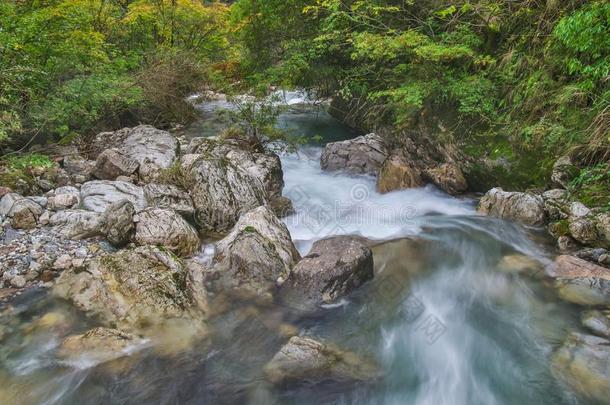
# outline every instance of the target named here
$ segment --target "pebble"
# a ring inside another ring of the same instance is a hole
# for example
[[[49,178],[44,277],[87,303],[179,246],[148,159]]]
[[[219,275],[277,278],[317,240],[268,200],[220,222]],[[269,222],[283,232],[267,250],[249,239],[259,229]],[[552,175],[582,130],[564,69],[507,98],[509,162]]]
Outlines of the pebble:
[[[10,279],[10,283],[13,287],[17,288],[21,288],[25,287],[26,283],[26,279],[22,276],[18,275]]]
[[[72,264],[72,259],[70,255],[68,254],[63,254],[56,259],[53,265],[53,268],[57,270],[64,270],[70,268]]]

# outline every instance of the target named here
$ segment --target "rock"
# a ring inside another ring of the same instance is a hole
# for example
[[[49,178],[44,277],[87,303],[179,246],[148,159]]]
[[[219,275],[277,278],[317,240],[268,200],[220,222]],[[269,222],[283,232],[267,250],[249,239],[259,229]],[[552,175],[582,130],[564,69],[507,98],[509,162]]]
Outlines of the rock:
[[[596,306],[601,305],[610,306],[610,269],[605,268],[573,256],[563,255],[557,258],[553,267],[550,272],[550,275],[555,278],[555,285],[558,290],[560,297],[567,301],[582,305]]]
[[[44,270],[41,274],[41,276],[40,277],[42,282],[49,282],[53,280],[55,276],[53,272],[49,270]]]
[[[84,366],[93,366],[105,362],[129,355],[139,346],[143,346],[146,341],[132,334],[113,329],[98,327],[79,335],[73,335],[66,338],[59,347],[56,353],[57,357],[68,364],[78,364],[81,368]]]
[[[126,182],[112,181],[107,181],[93,181],[83,184],[81,188],[81,199],[83,208],[95,212],[102,213],[107,209],[110,204],[118,202],[122,200],[128,200],[133,204],[137,211],[144,209],[146,205],[142,188]]]
[[[576,248],[577,244],[577,243],[574,239],[569,236],[560,236],[557,241],[557,245],[559,249],[559,250],[563,252],[572,250]]]
[[[593,333],[601,337],[610,338],[610,313],[608,310],[604,311],[594,310],[583,312],[581,319],[584,326],[588,329]]]
[[[205,315],[198,311],[191,311],[191,304],[185,291],[186,271],[181,262],[171,254],[156,247],[146,246],[130,250],[122,250],[115,253],[102,256],[90,262],[86,271],[77,271],[73,269],[63,272],[56,282],[52,292],[58,297],[71,301],[76,307],[90,315],[98,317],[105,325],[124,328],[137,328],[161,324],[172,318],[200,319]]]
[[[24,197],[16,193],[8,193],[3,196],[0,200],[0,216],[7,216],[9,213],[15,202],[24,198]]]
[[[591,262],[599,262],[600,259],[602,255],[606,254],[608,252],[606,249],[600,248],[587,248],[581,250],[577,252],[576,253],[575,255],[580,258]]]
[[[551,181],[562,188],[567,189],[570,181],[578,175],[579,169],[574,165],[570,156],[566,155],[557,160],[554,165],[552,171],[551,177]]]
[[[74,187],[70,186],[65,186],[54,190],[48,200],[48,210],[56,211],[73,208],[80,204],[80,191]]]
[[[36,227],[38,223],[38,219],[45,209],[41,205],[29,198],[24,198],[14,202],[8,214],[11,219],[11,224],[14,229],[32,229]]]
[[[254,177],[237,162],[211,155],[206,156],[202,155],[185,155],[182,162],[188,186],[196,211],[195,219],[198,227],[203,230],[210,231],[226,232],[235,224],[241,214],[267,203],[266,194],[262,179]]]
[[[179,189],[175,186],[163,184],[150,183],[144,186],[143,191],[147,204],[151,207],[172,209],[185,217],[191,217],[194,215],[195,211],[192,200],[189,194]]]
[[[274,356],[264,368],[264,373],[267,380],[275,385],[293,384],[319,382],[330,380],[338,382],[367,382],[378,378],[382,375],[379,368],[374,362],[362,358],[352,352],[345,351],[332,344],[325,343],[306,337],[293,336]]]
[[[0,199],[6,195],[12,192],[12,190],[10,188],[2,186],[0,186]]]
[[[610,253],[608,253],[606,254],[600,255],[598,262],[599,263],[606,266],[610,266]]]
[[[101,234],[100,213],[82,210],[64,210],[56,213],[51,216],[49,223],[54,229],[57,232],[67,239],[84,239],[94,237]]]
[[[586,217],[570,217],[569,222],[569,230],[572,237],[579,242],[585,244],[591,244],[597,241],[598,236],[596,228],[594,221]]]
[[[20,275],[16,275],[10,279],[10,283],[12,287],[18,288],[22,288],[25,287],[26,283],[26,279],[22,276]]]
[[[315,242],[308,255],[303,258],[295,267],[281,289],[283,301],[290,307],[305,311],[314,310],[320,305],[333,303],[349,294],[354,290],[373,278],[374,274],[372,253],[365,240],[357,237],[343,236],[337,236]]]
[[[544,224],[546,217],[544,209],[544,202],[541,196],[528,193],[514,192],[506,192],[499,188],[494,188],[486,193],[479,203],[479,212],[491,216],[518,221],[526,225],[537,226]]]
[[[563,220],[567,219],[569,215],[569,211],[568,202],[569,194],[566,190],[558,189],[554,189],[546,191],[541,195],[544,201],[545,209],[547,212],[550,220],[556,221]]]
[[[176,212],[170,209],[154,208],[148,208],[138,213],[138,220],[136,226],[135,240],[138,245],[160,245],[169,249],[179,256],[188,256],[192,255],[199,250],[200,242],[198,234],[196,230]]]
[[[425,171],[426,177],[433,183],[442,190],[452,195],[458,195],[464,193],[468,188],[468,184],[460,168],[456,164],[450,163],[445,163],[437,167]]]
[[[211,271],[206,277],[214,281],[213,289],[233,292],[244,298],[254,297],[266,300],[271,300],[271,292],[279,279],[286,279],[295,263],[301,258],[294,246],[287,228],[268,207],[259,207],[243,215],[229,234],[217,244]]]
[[[53,268],[56,270],[65,270],[71,267],[72,267],[72,258],[71,256],[67,254],[63,254],[54,261]]]
[[[571,203],[568,208],[570,217],[577,218],[581,218],[590,215],[591,211],[590,209],[580,202],[576,201]]]
[[[599,236],[599,243],[609,249],[610,249],[610,213],[603,213],[596,216],[596,224],[597,232]]]
[[[498,264],[498,268],[502,271],[508,273],[522,273],[526,272],[532,274],[538,273],[543,270],[541,263],[537,260],[531,257],[521,254],[516,253],[504,256]]]
[[[575,390],[587,397],[606,403],[610,395],[610,341],[604,338],[576,333],[571,333],[562,346],[554,355],[552,359],[552,367],[553,373],[565,381]]]
[[[364,174],[377,175],[382,165],[388,156],[388,152],[381,137],[372,133],[367,135],[362,136],[349,140],[338,142],[328,143],[325,147],[320,160],[322,169],[328,171],[342,170],[354,174]]]
[[[120,176],[130,176],[138,170],[139,164],[137,161],[131,158],[116,148],[108,149],[101,153],[97,158],[95,168],[93,172],[94,176],[102,180],[114,180]]]
[[[88,160],[79,154],[72,154],[64,157],[63,162],[63,168],[73,179],[78,176],[83,178],[85,182],[86,181],[90,180],[93,172],[95,168],[96,162],[91,160]]]
[[[131,129],[128,135],[122,143],[120,149],[125,155],[139,163],[139,176],[143,182],[150,182],[155,180],[161,170],[168,168],[173,164],[178,155],[179,149],[179,143],[177,139],[167,131],[160,130],[148,125],[141,125]]]
[[[384,161],[379,171],[377,182],[377,190],[381,193],[385,193],[397,190],[419,187],[424,185],[420,169],[411,164],[401,153],[394,153]]]
[[[100,219],[100,231],[113,246],[121,247],[129,243],[132,239],[135,233],[135,228],[134,218],[136,211],[134,206],[130,200],[123,200],[110,204]]]

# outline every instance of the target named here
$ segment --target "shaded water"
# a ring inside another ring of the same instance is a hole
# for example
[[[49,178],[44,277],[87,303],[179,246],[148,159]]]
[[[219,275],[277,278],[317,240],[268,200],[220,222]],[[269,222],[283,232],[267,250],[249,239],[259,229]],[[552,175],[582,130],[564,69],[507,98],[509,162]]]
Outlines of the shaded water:
[[[374,240],[375,278],[337,306],[327,308],[314,318],[296,319],[284,307],[239,306],[211,322],[209,336],[185,346],[189,329],[181,325],[127,357],[95,366],[86,363],[69,365],[56,361],[54,350],[65,335],[82,331],[95,324],[63,303],[50,300],[43,291],[32,291],[1,311],[4,336],[0,350],[0,403],[15,404],[199,404],[203,403],[292,404],[330,403],[345,404],[483,404],[560,404],[587,403],[557,382],[550,373],[548,357],[563,338],[567,329],[578,328],[576,309],[558,301],[552,290],[535,277],[525,277],[500,270],[499,262],[508,254],[525,254],[544,263],[554,255],[543,234],[508,222],[476,215],[473,201],[453,198],[430,187],[378,195],[372,178],[320,172],[318,160],[320,149],[313,146],[282,158],[286,181],[285,194],[294,201],[297,213],[285,220],[300,251],[306,253],[314,241],[335,234],[359,234]],[[282,336],[289,324],[304,334],[322,338],[376,359],[384,370],[384,378],[372,385],[348,386],[331,381],[276,391],[265,384],[260,370],[286,340]],[[290,113],[281,117],[285,125],[330,139],[344,139],[355,135],[321,110],[314,112],[304,110],[290,118]],[[190,134],[206,135],[210,129],[195,126]]]

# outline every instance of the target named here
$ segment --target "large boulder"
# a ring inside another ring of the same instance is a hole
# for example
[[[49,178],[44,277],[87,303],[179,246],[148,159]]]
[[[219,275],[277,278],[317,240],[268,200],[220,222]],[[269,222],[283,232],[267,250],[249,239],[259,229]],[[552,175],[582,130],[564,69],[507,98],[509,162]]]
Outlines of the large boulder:
[[[289,384],[312,383],[333,380],[337,382],[348,383],[369,382],[379,378],[382,374],[377,364],[370,360],[363,358],[352,352],[346,351],[333,344],[323,342],[306,337],[294,336],[279,350],[264,368],[265,377],[270,383],[280,386]]]
[[[388,156],[388,151],[381,136],[372,133],[367,135],[362,136],[349,140],[330,143],[326,145],[321,157],[320,163],[323,170],[332,171],[341,170],[355,174],[364,174],[377,175],[383,163]]]
[[[77,364],[81,365],[92,366],[126,356],[130,355],[137,347],[141,347],[146,344],[146,340],[142,339],[135,335],[115,329],[97,327],[78,335],[71,335],[64,340],[59,347],[56,354],[60,360],[69,364]]]
[[[129,243],[132,239],[135,233],[135,227],[134,218],[136,211],[134,206],[130,200],[122,200],[115,203],[110,204],[106,210],[102,215],[100,219],[101,227],[101,232],[111,244],[117,247],[121,247]]]
[[[586,245],[595,243],[598,239],[596,224],[593,218],[587,217],[580,217],[572,216],[569,220],[568,228],[571,235],[575,240],[581,243]]]
[[[526,225],[535,226],[543,225],[546,219],[546,214],[544,208],[544,202],[542,197],[534,194],[518,192],[508,192],[504,191],[500,188],[494,188],[487,192],[484,197],[480,200],[479,207],[479,212],[488,215],[520,222]]]
[[[386,193],[391,191],[424,186],[421,170],[410,162],[403,154],[399,153],[394,153],[385,160],[380,168],[377,180],[377,190],[382,193]]]
[[[120,147],[122,152],[128,157],[139,163],[139,175],[141,180],[145,182],[150,182],[154,180],[162,169],[167,169],[173,164],[177,157],[179,152],[179,143],[177,139],[167,131],[160,130],[148,125],[141,125],[131,129],[129,134]]]
[[[170,253],[160,248],[149,246],[143,246],[135,249],[119,251],[99,257],[90,262],[86,271],[71,270],[63,272],[56,282],[53,291],[55,296],[71,301],[76,307],[90,315],[97,317],[105,326],[136,329],[161,324],[170,319],[198,319],[205,315],[199,311],[194,311],[186,290],[187,272],[182,262]]]
[[[256,298],[265,301],[272,299],[272,291],[276,285],[289,277],[292,268],[300,257],[291,239],[290,233],[286,227],[274,214],[268,207],[259,207],[243,215],[229,234],[217,244],[212,267],[206,276],[207,280],[212,280],[213,289],[217,291],[229,291],[243,298]]]
[[[550,270],[550,275],[555,279],[555,283],[560,296],[567,301],[582,305],[593,306],[601,305],[606,306],[610,306],[610,270],[574,256],[564,255],[558,257]]]
[[[124,200],[130,201],[138,212],[146,207],[146,202],[144,196],[143,189],[130,183],[121,181],[111,181],[101,180],[88,182],[82,185],[81,190],[81,197],[82,207],[87,210],[102,213],[112,204]]]
[[[200,246],[200,241],[197,231],[181,216],[176,212],[170,209],[156,208],[148,208],[138,213],[136,223],[135,238],[135,242],[140,245],[160,245],[170,250],[179,256],[189,256],[197,252]]]
[[[571,333],[562,346],[554,355],[552,361],[552,366],[553,373],[566,382],[576,391],[589,398],[606,403],[610,397],[610,341],[604,338],[576,333]]]
[[[12,205],[8,213],[8,217],[11,218],[11,226],[16,229],[31,229],[36,228],[39,218],[44,211],[44,207],[32,198],[23,198],[15,201]]]
[[[22,195],[16,193],[8,192],[0,200],[0,216],[3,217],[7,216],[16,201],[20,200],[24,198]]]
[[[172,209],[186,217],[190,217],[194,215],[195,211],[191,197],[187,192],[181,190],[177,187],[172,185],[152,183],[144,185],[144,194],[148,207],[165,208]]]
[[[373,278],[374,274],[372,253],[365,240],[357,237],[345,236],[338,236],[316,242],[308,254],[294,267],[290,276],[281,288],[283,301],[291,307],[301,310],[315,310],[319,305],[334,303]]]
[[[139,162],[131,158],[120,150],[115,148],[104,150],[97,158],[95,168],[93,173],[98,179],[105,180],[114,180],[120,176],[130,176],[138,170]]]
[[[70,239],[84,239],[97,236],[101,234],[100,213],[83,210],[64,210],[53,214],[50,218],[49,223],[54,229],[58,233],[64,237]]]
[[[435,167],[431,168],[425,171],[425,177],[438,187],[449,194],[454,195],[458,195],[468,190],[468,184],[460,168],[455,163],[445,163]]]

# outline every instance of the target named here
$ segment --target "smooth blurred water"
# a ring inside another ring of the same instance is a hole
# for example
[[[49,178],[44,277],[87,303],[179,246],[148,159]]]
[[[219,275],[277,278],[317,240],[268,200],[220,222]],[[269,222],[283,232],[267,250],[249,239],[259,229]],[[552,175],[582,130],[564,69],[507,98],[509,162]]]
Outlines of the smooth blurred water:
[[[313,404],[490,405],[497,404],[542,405],[587,404],[556,381],[549,370],[549,355],[563,339],[567,329],[579,328],[577,309],[558,301],[553,290],[541,280],[502,271],[499,264],[506,255],[525,254],[545,265],[555,253],[542,232],[476,214],[473,200],[453,198],[431,187],[378,194],[372,177],[321,172],[319,164],[320,147],[312,146],[282,157],[287,194],[294,202],[297,214],[284,219],[299,250],[305,255],[314,241],[334,234],[359,234],[374,241],[375,278],[337,305],[328,307],[314,317],[297,318],[282,305],[258,307],[254,305],[234,303],[232,309],[210,321],[210,335],[191,343],[183,324],[163,333],[168,341],[161,345],[144,346],[127,358],[85,368],[62,364],[53,353],[64,336],[83,331],[96,324],[64,303],[52,300],[43,292],[33,292],[0,311],[5,333],[0,348],[0,404]],[[377,360],[385,374],[376,384],[345,385],[332,381],[274,391],[262,378],[262,368],[286,340],[279,331],[288,323],[302,334],[325,339]],[[320,110],[299,106],[300,112],[282,116],[282,125],[330,140],[351,138],[354,133]],[[50,327],[41,322],[41,316],[53,312],[63,320]],[[227,105],[202,105],[210,114]],[[196,134],[212,135],[210,127]]]

